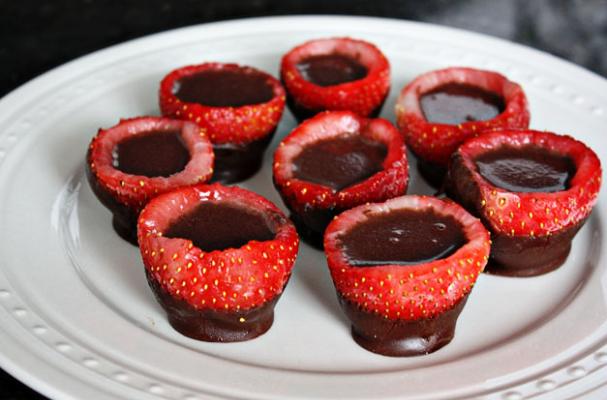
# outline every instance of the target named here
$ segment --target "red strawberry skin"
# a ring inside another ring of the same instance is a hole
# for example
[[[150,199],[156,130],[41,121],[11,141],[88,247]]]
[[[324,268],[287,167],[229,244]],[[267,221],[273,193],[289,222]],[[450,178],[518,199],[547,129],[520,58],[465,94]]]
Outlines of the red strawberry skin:
[[[336,111],[347,110],[354,112],[364,117],[373,117],[378,115],[390,89],[390,66],[388,60],[378,48],[372,44],[365,41],[349,38],[314,39],[296,47],[283,56],[281,64],[281,78],[287,90],[290,108],[297,119],[301,121],[314,115],[321,111],[330,110]],[[339,54],[349,56],[357,60],[367,68],[368,73],[363,79],[325,87],[317,85],[307,80],[302,76],[297,67],[298,63],[308,57],[323,54]]]
[[[124,239],[136,244],[136,220],[140,211],[151,198],[178,187],[190,185],[207,181],[213,173],[214,156],[210,141],[197,125],[182,121],[156,117],[138,117],[122,120],[114,127],[107,129],[100,129],[89,145],[86,160],[86,172],[89,183],[93,191],[99,199],[114,215],[113,224],[115,229]],[[126,138],[155,130],[179,130],[183,141],[190,154],[190,160],[182,171],[167,177],[151,177],[127,174],[115,168],[113,164],[113,151],[117,143]]]
[[[402,196],[380,203],[361,205],[338,215],[329,225],[324,236],[324,247],[330,272],[343,309],[353,324],[353,337],[360,345],[373,352],[393,356],[405,356],[423,354],[437,350],[451,340],[457,318],[478,276],[487,263],[490,246],[489,234],[480,222],[455,203],[427,196]],[[342,250],[340,238],[343,233],[365,220],[375,213],[382,213],[397,209],[432,210],[437,213],[451,216],[461,223],[467,242],[450,256],[426,263],[410,265],[351,266]]]
[[[247,179],[260,169],[264,152],[269,144],[283,113],[286,99],[285,91],[280,82],[272,76],[254,68],[235,64],[213,63],[205,63],[178,68],[166,75],[160,84],[159,97],[160,108],[163,115],[196,123],[209,137],[213,144],[216,158],[213,181],[228,183],[238,182]],[[235,107],[216,107],[197,103],[183,102],[173,94],[173,89],[179,79],[207,71],[226,71],[265,77],[266,82],[272,89],[274,97],[265,103],[246,105]]]
[[[422,162],[428,164],[423,173],[434,185],[439,185],[444,177],[450,156],[462,142],[483,132],[501,129],[509,129],[528,128],[530,117],[527,99],[523,90],[520,86],[495,72],[462,67],[452,67],[426,73],[418,77],[403,88],[396,103],[395,109],[398,126],[404,136],[408,146]],[[495,118],[485,121],[473,121],[455,125],[431,123],[426,120],[422,112],[419,99],[423,94],[448,83],[455,83],[466,84],[479,87],[487,91],[498,94],[503,97],[505,104],[505,110]],[[429,171],[435,169],[434,175]]]
[[[319,114],[301,124],[282,140],[274,155],[273,174],[274,184],[298,225],[301,234],[312,244],[318,247],[322,247],[322,233],[333,217],[342,211],[369,202],[380,202],[406,193],[408,182],[408,166],[405,145],[399,133],[392,124],[383,119],[366,119],[348,111],[331,112],[327,111]],[[326,186],[294,178],[293,167],[293,160],[305,146],[320,140],[345,134],[350,132],[359,132],[363,135],[385,144],[388,152],[383,164],[383,170],[363,181],[338,191]]]
[[[213,184],[194,186],[177,190],[158,197],[149,203],[141,213],[138,225],[138,237],[141,253],[151,287],[166,310],[173,326],[184,334],[204,340],[219,341],[245,340],[261,333],[253,329],[254,336],[237,332],[247,323],[261,323],[269,329],[273,316],[273,306],[282,292],[290,276],[297,254],[299,241],[295,228],[276,206],[262,197],[244,189]],[[190,211],[199,204],[208,201],[217,202],[226,201],[235,202],[263,213],[273,225],[276,233],[274,240],[252,241],[241,247],[206,252],[194,246],[190,239],[164,238],[163,234],[175,218]],[[217,335],[212,329],[232,331],[228,336]],[[197,321],[195,327],[184,325],[183,320]],[[177,304],[180,312],[174,312]]]
[[[463,144],[452,157],[446,184],[448,194],[474,214],[479,216],[492,235],[493,245],[488,271],[499,274],[518,276],[532,276],[551,271],[563,264],[569,252],[572,239],[588,217],[597,200],[601,182],[601,164],[595,153],[582,143],[568,136],[561,136],[553,133],[528,130],[510,130],[489,133],[470,140]],[[474,157],[501,146],[506,146],[518,148],[529,146],[539,147],[555,153],[567,156],[573,161],[576,171],[567,190],[548,193],[511,192],[493,185],[481,176],[474,163]]]

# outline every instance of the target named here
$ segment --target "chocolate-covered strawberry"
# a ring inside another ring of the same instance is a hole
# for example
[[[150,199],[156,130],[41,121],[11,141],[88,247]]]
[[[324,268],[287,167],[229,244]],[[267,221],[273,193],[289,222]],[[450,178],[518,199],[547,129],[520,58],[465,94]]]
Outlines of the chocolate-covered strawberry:
[[[285,92],[279,81],[270,75],[252,67],[221,63],[206,63],[179,68],[166,75],[160,84],[159,101],[163,115],[195,122],[207,133],[213,144],[215,155],[215,170],[213,181],[230,182],[242,181],[259,171],[264,152],[275,131],[284,109],[285,101]]]
[[[86,161],[87,178],[93,191],[99,199],[113,214],[113,227],[120,236],[133,244],[137,244],[136,231],[137,216],[148,201],[159,194],[181,187],[207,181],[212,175],[214,157],[211,144],[205,133],[195,124],[189,122],[156,117],[140,117],[120,121],[118,125],[108,129],[100,129],[89,145]]]
[[[530,117],[526,96],[521,87],[497,72],[461,67],[452,67],[426,73],[418,77],[403,88],[397,101],[395,109],[399,128],[404,135],[408,146],[418,158],[418,168],[426,180],[435,186],[440,186],[444,178],[450,156],[463,141],[484,131],[509,128],[528,128]]]
[[[337,216],[328,227],[324,236],[324,247],[329,267],[342,309],[351,322],[353,339],[360,345],[370,351],[389,356],[410,356],[430,353],[449,343],[453,337],[457,319],[478,276],[488,260],[490,245],[489,234],[480,221],[452,201],[423,196],[402,196],[384,202],[359,206]]]
[[[313,39],[296,47],[283,56],[281,64],[281,78],[287,90],[289,107],[299,121],[326,110],[350,110],[364,117],[378,116],[390,87],[390,68],[388,60],[376,46],[365,41],[348,38]]]
[[[568,136],[561,136],[553,133],[528,130],[515,131],[502,131],[485,134],[464,143],[454,154],[451,160],[446,186],[448,194],[481,219],[492,235],[491,259],[487,269],[491,273],[516,276],[533,276],[553,270],[563,264],[570,250],[572,239],[587,219],[597,199],[601,182],[601,168],[600,161],[594,152],[582,143]]]
[[[261,196],[244,189],[213,184],[187,187],[160,196],[151,201],[141,213],[138,224],[138,238],[148,281],[157,299],[167,313],[170,324],[179,332],[193,338],[206,341],[231,342],[251,339],[265,333],[272,325],[274,307],[288,281],[297,254],[299,241],[295,228],[276,206]]]
[[[408,182],[408,168],[405,145],[397,129],[385,119],[365,119],[350,111],[322,112],[305,121],[284,138],[274,154],[273,175],[274,183],[282,198],[289,209],[301,235],[315,246],[321,247],[324,230],[333,217],[342,211],[367,202],[377,202],[405,194]]]

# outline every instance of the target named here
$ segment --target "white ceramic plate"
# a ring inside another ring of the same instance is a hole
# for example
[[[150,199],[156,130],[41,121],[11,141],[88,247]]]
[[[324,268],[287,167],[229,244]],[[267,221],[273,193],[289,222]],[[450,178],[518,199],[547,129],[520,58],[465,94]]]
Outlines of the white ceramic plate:
[[[118,238],[112,231],[109,212],[95,199],[83,177],[83,161],[87,144],[98,128],[113,126],[120,117],[157,113],[157,87],[162,76],[174,67],[210,60],[240,62],[277,74],[280,56],[296,44],[315,37],[349,35],[373,41],[387,54],[393,69],[392,90],[382,116],[394,121],[393,101],[403,85],[422,72],[451,65],[467,65],[500,71],[523,85],[530,99],[533,128],[573,134],[591,146],[603,160],[607,160],[607,81],[582,69],[534,50],[476,34],[429,25],[382,19],[339,17],[288,17],[255,19],[204,25],[151,36],[92,54],[47,73],[5,97],[0,103],[0,366],[43,393],[55,398],[136,399],[264,399],[395,398],[428,399],[480,398],[512,400],[534,398],[598,397],[607,384],[607,264],[604,251],[606,199],[602,196],[591,218],[575,239],[567,264],[546,276],[523,279],[481,276],[460,318],[453,343],[431,355],[413,358],[388,358],[370,353],[357,346],[350,337],[348,324],[339,309],[323,255],[303,244],[292,279],[276,309],[276,321],[268,333],[253,341],[234,344],[201,343],[182,336],[171,329],[146,284],[137,249]],[[270,149],[262,171],[244,184],[283,206],[271,184]],[[273,147],[295,124],[288,112],[281,122]],[[429,189],[415,175],[409,193],[429,193]]]

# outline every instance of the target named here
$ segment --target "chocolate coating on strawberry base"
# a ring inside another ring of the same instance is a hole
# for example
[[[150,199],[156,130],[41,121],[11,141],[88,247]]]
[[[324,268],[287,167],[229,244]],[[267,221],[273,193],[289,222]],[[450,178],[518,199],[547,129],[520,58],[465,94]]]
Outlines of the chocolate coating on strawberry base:
[[[213,150],[215,157],[215,167],[211,182],[230,183],[234,183],[243,181],[254,175],[260,170],[264,155],[267,148],[274,135],[275,131],[272,131],[266,136],[260,139],[245,143],[233,143],[213,144]]]
[[[280,297],[279,295],[260,306],[245,310],[228,312],[219,310],[207,309],[196,309],[186,302],[170,295],[160,286],[156,280],[150,278],[150,273],[146,273],[147,280],[157,300],[166,312],[169,322],[173,328],[182,334],[197,340],[212,342],[236,342],[254,339],[268,331],[272,327],[274,316],[274,308]]]
[[[323,250],[323,232],[334,217],[346,210],[337,208],[319,209],[309,207],[302,210],[294,211],[292,209],[289,217],[295,226],[299,235],[306,243],[319,250]]]
[[[518,277],[527,277],[541,275],[557,269],[566,261],[571,249],[571,241],[584,224],[580,223],[549,236],[541,236],[531,237],[527,236],[513,237],[503,233],[492,233],[492,250],[490,259],[485,270],[489,273],[498,275]]]
[[[101,203],[112,212],[112,227],[118,236],[136,247],[138,245],[137,236],[137,231],[136,226],[138,213],[124,204],[117,201],[114,196],[101,185],[94,174],[92,174],[91,169],[87,166],[86,171],[87,179],[93,192]]]
[[[355,304],[338,295],[340,306],[352,324],[351,331],[353,339],[362,347],[372,352],[386,356],[396,357],[425,355],[436,351],[451,342],[454,336],[457,320],[467,301],[468,295],[464,296],[454,307],[434,317],[415,320],[391,320],[379,315],[365,311]]]

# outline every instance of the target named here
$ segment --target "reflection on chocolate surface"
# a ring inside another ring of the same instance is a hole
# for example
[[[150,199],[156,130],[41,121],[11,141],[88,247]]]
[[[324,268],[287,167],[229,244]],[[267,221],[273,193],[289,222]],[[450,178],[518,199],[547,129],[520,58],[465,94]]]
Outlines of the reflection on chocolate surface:
[[[272,86],[267,83],[267,79],[264,75],[257,73],[245,73],[240,71],[226,70],[206,70],[183,78],[176,82],[173,92],[177,98],[184,102],[197,103],[214,107],[236,107],[264,103],[270,101],[274,96]]]
[[[278,295],[260,306],[245,310],[231,312],[209,309],[198,310],[183,300],[175,298],[167,293],[155,279],[151,278],[146,270],[147,280],[156,298],[166,312],[171,326],[183,335],[199,340],[213,342],[235,342],[249,340],[259,336],[266,332],[272,326],[274,315],[274,308],[281,295]]]
[[[425,263],[448,257],[466,242],[466,237],[460,224],[451,216],[439,215],[432,211],[425,211],[401,209],[375,215],[370,214],[368,220],[359,223],[343,234],[340,238],[344,254],[347,258],[349,264],[356,266],[367,266],[391,264],[400,265],[411,265]]]
[[[317,55],[306,58],[297,64],[297,68],[305,79],[317,85],[325,87],[362,79],[367,75],[367,68],[352,58],[339,54],[327,54],[325,55]]]
[[[528,146],[522,148],[504,147],[483,154],[474,160],[480,174],[495,186],[514,192],[556,192],[568,189],[570,180],[575,174],[575,167],[573,162],[570,158],[556,154],[540,148]]]
[[[500,114],[505,108],[505,104],[503,98],[495,93],[489,92],[477,87],[469,85],[456,83],[451,83],[439,87],[421,96],[420,103],[424,116],[428,122],[455,125],[465,122],[474,121],[483,121],[491,119]]]
[[[189,161],[190,155],[181,138],[180,131],[151,131],[146,133],[130,137],[119,142],[115,147],[112,152],[114,168],[131,175],[140,175],[150,177],[167,177],[183,170]]]
[[[421,355],[433,352],[448,344],[453,338],[455,330],[457,319],[465,304],[468,296],[467,295],[449,310],[433,318],[426,318],[412,321],[387,319],[380,315],[365,311],[356,305],[340,296],[337,297],[343,310],[352,323],[352,337],[362,347],[372,352],[392,357]]]
[[[387,147],[382,143],[376,142],[358,135],[350,135],[321,140],[306,147],[293,161],[294,169],[294,176],[298,179],[315,183],[330,187],[336,190],[340,190],[364,180],[382,170],[382,163],[387,154]]]
[[[261,241],[272,240],[275,234],[269,223],[262,214],[228,202],[203,202],[192,210],[173,221],[164,233],[164,237],[191,239],[194,245],[204,251],[223,250],[229,248],[239,248],[252,240]]]

